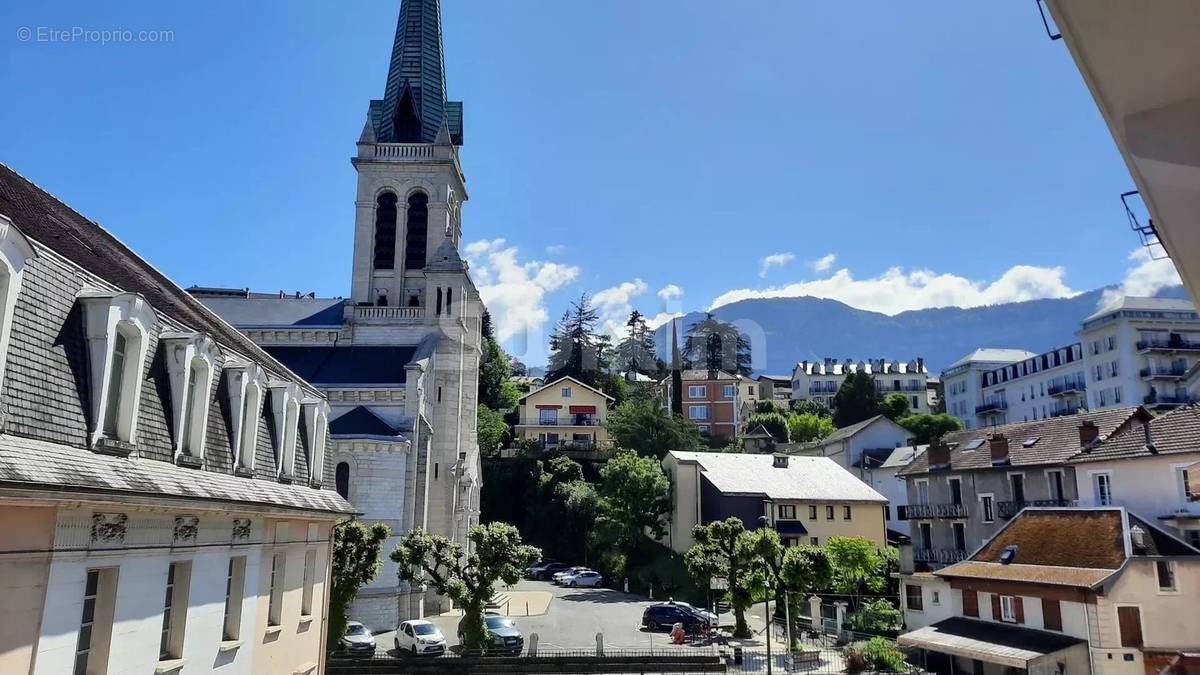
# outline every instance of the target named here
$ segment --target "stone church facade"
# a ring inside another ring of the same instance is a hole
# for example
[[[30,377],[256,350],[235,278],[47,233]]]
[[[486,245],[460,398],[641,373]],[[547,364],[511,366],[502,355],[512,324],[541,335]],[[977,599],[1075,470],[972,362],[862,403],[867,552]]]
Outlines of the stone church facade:
[[[460,253],[462,205],[468,199],[458,151],[462,143],[462,103],[446,100],[439,0],[402,0],[393,51],[382,100],[372,100],[352,163],[358,173],[351,292],[349,299],[260,293],[242,289],[191,288],[193,294],[271,354],[324,392],[331,408],[329,427],[336,487],[362,515],[363,522],[385,522],[393,529],[384,551],[389,553],[404,533],[418,527],[466,544],[466,531],[479,520],[480,465],[476,433],[477,393],[483,306]],[[448,608],[448,601],[426,589],[399,584],[396,564],[386,559],[380,576],[361,591],[350,615],[373,629],[393,629],[399,621]]]

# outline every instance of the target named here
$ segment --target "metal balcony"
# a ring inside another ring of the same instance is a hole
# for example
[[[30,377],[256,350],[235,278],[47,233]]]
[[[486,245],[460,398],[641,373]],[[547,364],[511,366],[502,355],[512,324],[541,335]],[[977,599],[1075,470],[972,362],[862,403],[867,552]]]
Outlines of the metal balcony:
[[[1188,394],[1169,396],[1171,395],[1154,394],[1144,397],[1143,404],[1155,407],[1173,407],[1187,404],[1192,402],[1196,399]]]
[[[1136,348],[1139,352],[1160,351],[1200,351],[1200,342],[1185,339],[1178,336],[1173,336],[1166,340],[1141,340],[1136,342]]]
[[[1179,379],[1187,375],[1188,367],[1172,366],[1167,368],[1149,367],[1140,369],[1139,374],[1142,379]]]
[[[983,414],[1006,411],[1007,409],[1007,402],[1003,401],[993,400],[979,406],[976,406],[975,410],[976,414]]]
[[[961,504],[947,503],[942,503],[938,504],[915,504],[907,505],[906,509],[907,519],[962,518],[967,517],[967,511],[965,505]]]
[[[1068,382],[1063,384],[1050,386],[1047,390],[1048,395],[1054,397],[1076,395],[1082,395],[1087,390],[1084,382]]]
[[[913,552],[913,560],[919,562],[929,562],[949,564],[965,560],[967,556],[967,551],[963,549],[956,549],[934,548],[930,549],[922,548],[915,548]]]
[[[1079,412],[1083,407],[1079,405],[1067,406],[1062,408],[1054,409],[1050,412],[1050,417],[1059,417],[1073,415]]]
[[[1075,500],[1061,499],[1047,499],[1045,500],[1007,501],[1001,501],[997,503],[997,511],[1001,518],[1010,518],[1014,516],[1026,507],[1069,507],[1077,505]]]

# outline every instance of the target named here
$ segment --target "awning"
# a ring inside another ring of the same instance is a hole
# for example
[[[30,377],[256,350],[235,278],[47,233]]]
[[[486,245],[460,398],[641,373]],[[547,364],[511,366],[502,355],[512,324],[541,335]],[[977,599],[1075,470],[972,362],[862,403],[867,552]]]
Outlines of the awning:
[[[572,405],[568,407],[571,414],[596,414],[596,406],[592,405]]]
[[[536,409],[559,409],[563,406],[556,404],[538,404],[540,405],[535,405]]]
[[[798,534],[802,535],[808,533],[802,522],[794,520],[777,520],[775,523],[775,529],[780,534]]]
[[[1032,661],[1085,643],[1081,639],[1044,631],[1018,627],[1010,625],[955,617],[899,636],[896,644],[901,647],[917,647],[940,653],[954,655],[1017,668],[1028,669]]]

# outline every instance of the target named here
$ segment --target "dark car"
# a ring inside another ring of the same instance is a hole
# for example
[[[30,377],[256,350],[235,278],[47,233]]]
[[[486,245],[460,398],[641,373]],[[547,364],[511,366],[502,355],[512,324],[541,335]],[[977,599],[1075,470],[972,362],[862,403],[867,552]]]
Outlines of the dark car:
[[[533,579],[542,580],[548,580],[552,579],[555,573],[570,569],[571,565],[559,562],[552,562],[532,569],[528,571],[528,576]]]
[[[486,614],[484,620],[489,639],[488,644],[483,650],[485,654],[497,654],[515,656],[520,655],[524,648],[524,637],[512,620],[505,616],[496,614]],[[458,638],[461,645],[463,643],[464,632],[461,620],[458,627]]]
[[[661,630],[669,630],[676,623],[681,623],[684,629],[689,632],[700,629],[709,623],[707,618],[690,607],[669,603],[663,603],[647,607],[642,618],[642,626],[650,631]]]

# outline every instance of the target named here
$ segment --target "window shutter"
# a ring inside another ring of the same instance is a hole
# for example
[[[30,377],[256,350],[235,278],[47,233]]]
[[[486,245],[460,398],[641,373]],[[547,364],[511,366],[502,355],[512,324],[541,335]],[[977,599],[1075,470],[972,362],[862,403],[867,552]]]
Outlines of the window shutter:
[[[1117,608],[1121,647],[1136,648],[1143,646],[1142,630],[1140,620],[1140,608],[1133,606],[1122,606]]]
[[[1023,601],[1021,596],[1014,596],[1014,611],[1016,623],[1020,624],[1024,624]]]
[[[1061,607],[1060,601],[1045,598],[1041,598],[1044,628],[1048,630],[1062,631]]]
[[[1001,616],[1000,595],[993,593],[990,594],[992,609],[992,619],[995,621],[1001,621]]]
[[[963,615],[966,616],[978,618],[979,614],[978,601],[978,593],[973,589],[962,589],[962,596]]]

